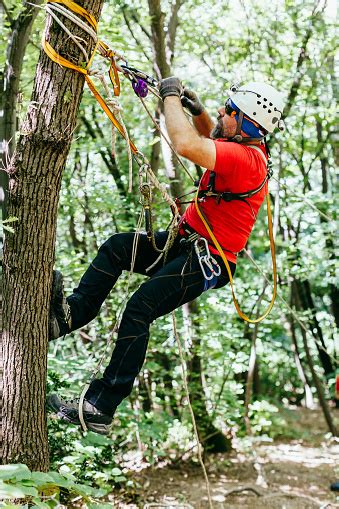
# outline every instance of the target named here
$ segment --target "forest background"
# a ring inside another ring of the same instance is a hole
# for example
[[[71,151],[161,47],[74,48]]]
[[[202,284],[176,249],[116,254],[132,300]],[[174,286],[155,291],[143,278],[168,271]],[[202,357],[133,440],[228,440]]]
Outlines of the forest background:
[[[223,103],[231,83],[267,79],[286,95],[286,132],[276,134],[270,141],[274,173],[269,186],[273,204],[279,278],[278,300],[269,317],[258,326],[247,325],[236,314],[228,287],[206,294],[177,313],[178,329],[185,351],[191,396],[201,440],[207,452],[229,451],[232,436],[294,436],[294,432],[284,420],[282,409],[301,405],[311,408],[320,403],[330,432],[336,434],[332,416],[335,403],[335,340],[339,317],[335,267],[335,170],[338,154],[335,150],[335,57],[334,7],[332,2],[290,1],[261,2],[223,1],[149,2],[105,2],[99,24],[99,37],[128,59],[129,63],[159,79],[173,74],[198,93],[212,117]],[[48,422],[51,467],[102,487],[113,482],[128,485],[121,468],[125,456],[138,449],[141,463],[155,464],[163,458],[181,458],[186,451],[194,452],[192,426],[183,388],[180,359],[169,315],[153,323],[146,364],[131,397],[120,406],[110,440],[90,435],[84,438],[78,430],[52,419]],[[128,192],[128,160],[125,141],[117,136],[112,153],[112,127],[86,88],[79,108],[77,124],[62,180],[58,213],[55,268],[62,268],[68,293],[73,289],[102,242],[114,233],[135,229],[140,211],[136,166],[132,193]],[[11,130],[5,121],[2,126],[3,164],[7,169],[28,108],[32,108],[31,95],[46,13],[28,3],[2,1],[1,74],[3,106],[8,100],[9,68],[17,65],[18,84],[12,103]],[[49,346],[47,390],[70,396],[78,395],[103,353],[124,297],[127,278],[121,280],[103,306],[100,316],[87,327]],[[171,157],[127,79],[122,78],[121,105],[123,119],[134,142],[148,157],[157,176],[175,196],[192,188],[189,179]],[[263,207],[247,248],[239,257],[235,288],[242,308],[254,316],[269,302],[271,289],[263,273],[272,281],[266,213]],[[155,193],[154,218],[156,228],[166,228],[171,216],[167,206]],[[151,95],[146,104],[163,126],[162,105]],[[15,235],[15,219],[2,223],[7,236]],[[134,274],[128,291],[136,290],[142,279]],[[13,54],[13,41],[22,36],[22,48]],[[203,170],[187,163],[195,178]],[[72,93],[63,96],[64,104],[72,104]],[[6,172],[1,172],[2,187],[7,187]],[[13,137],[13,117],[16,133]]]

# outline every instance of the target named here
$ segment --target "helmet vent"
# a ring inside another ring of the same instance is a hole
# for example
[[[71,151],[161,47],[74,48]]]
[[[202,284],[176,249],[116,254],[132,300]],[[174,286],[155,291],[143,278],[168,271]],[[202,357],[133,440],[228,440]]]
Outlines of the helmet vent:
[[[257,101],[257,104],[260,105],[262,103],[259,101]]]
[[[263,108],[266,109],[268,107],[265,105],[263,105]]]
[[[253,112],[254,117],[256,114],[256,112]]]

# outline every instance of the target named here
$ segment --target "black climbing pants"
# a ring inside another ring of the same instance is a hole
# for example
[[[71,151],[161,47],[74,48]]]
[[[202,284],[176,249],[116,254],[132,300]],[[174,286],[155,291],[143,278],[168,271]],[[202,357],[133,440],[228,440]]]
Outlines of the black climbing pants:
[[[122,317],[114,350],[109,364],[106,368],[101,379],[94,379],[84,397],[105,414],[113,415],[120,402],[130,394],[135,379],[142,367],[145,358],[149,335],[149,326],[158,317],[166,314],[201,295],[203,291],[210,287],[219,288],[227,284],[229,279],[221,258],[215,256],[222,269],[221,275],[210,283],[205,280],[192,244],[178,235],[168,253],[165,264],[162,259],[147,273],[146,269],[156,261],[159,255],[145,234],[141,233],[138,240],[134,272],[150,276],[129,299]],[[103,303],[123,270],[130,270],[135,233],[122,233],[113,235],[100,248],[96,257],[81,279],[79,285],[67,299],[71,309],[72,330],[80,328],[96,317]],[[167,239],[167,232],[157,232],[155,236],[157,246],[162,249]],[[229,263],[234,274],[236,264]]]

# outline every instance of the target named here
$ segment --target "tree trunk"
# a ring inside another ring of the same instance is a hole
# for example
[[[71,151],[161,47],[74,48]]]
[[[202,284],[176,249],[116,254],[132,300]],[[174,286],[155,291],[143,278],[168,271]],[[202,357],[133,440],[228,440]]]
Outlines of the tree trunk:
[[[4,250],[4,311],[3,315],[4,369],[4,462],[25,462],[31,469],[47,471],[49,465],[45,407],[45,392],[49,305],[55,244],[57,209],[62,174],[76,124],[76,118],[84,83],[83,76],[52,62],[42,50],[39,58],[31,101],[9,172],[9,214],[18,218],[14,225],[15,233],[6,235]],[[46,38],[61,55],[77,64],[83,59],[77,46],[70,41],[68,35],[48,17],[46,27]],[[81,5],[97,18],[104,1],[84,0]],[[88,40],[88,34],[66,20],[65,23],[74,34]],[[87,48],[90,54],[94,44],[90,40]]]
[[[310,283],[308,279],[301,282],[300,280],[295,280],[295,283],[298,287],[298,293],[303,309],[310,312],[311,327],[311,331],[316,341],[316,345],[318,350],[320,361],[325,373],[326,377],[332,376],[334,372],[334,368],[330,357],[326,351],[326,347],[322,332],[320,325],[316,316],[316,311],[312,296]]]
[[[295,323],[292,315],[290,315],[287,323],[290,331],[291,337],[291,348],[293,353],[298,374],[300,379],[304,386],[305,406],[306,408],[310,409],[314,408],[314,401],[312,392],[305,373],[301,362],[295,329]]]
[[[152,42],[154,57],[154,69],[159,80],[168,77],[172,74],[171,66],[171,62],[173,58],[176,32],[178,24],[178,12],[182,2],[177,0],[173,6],[170,18],[165,29],[165,15],[161,8],[161,0],[148,0],[149,12],[151,19],[151,26]],[[181,169],[167,144],[162,137],[161,141],[163,156],[167,176],[170,181],[171,194],[175,197],[183,194],[183,187],[181,175]],[[163,112],[163,104],[161,101],[160,106],[160,126],[168,139]],[[166,39],[166,33],[169,35]]]
[[[323,386],[316,372],[311,354],[308,343],[307,335],[304,329],[301,326],[300,330],[302,335],[305,352],[308,364],[311,372],[314,385],[316,389],[319,402],[329,429],[334,437],[338,436],[338,432],[333,421],[325,396]],[[301,309],[301,304],[297,286],[294,284],[292,284],[292,288],[294,301],[297,309]]]
[[[212,453],[229,451],[231,448],[230,440],[219,430],[214,425],[208,411],[202,377],[203,371],[200,352],[201,344],[201,340],[199,330],[199,324],[198,307],[195,300],[187,304],[189,310],[191,322],[192,336],[192,357],[190,362],[189,379],[188,379],[190,390],[191,401],[195,417],[200,440],[203,445],[206,452]]]
[[[15,20],[9,20],[12,29],[7,48],[6,63],[3,76],[1,80],[1,91],[2,117],[0,137],[2,144],[2,165],[6,168],[14,150],[15,144],[15,136],[17,129],[17,118],[16,109],[19,92],[21,74],[25,52],[34,21],[38,13],[38,9],[24,1],[23,9]],[[3,199],[3,218],[6,217],[7,200],[8,190],[8,176],[6,172],[0,171],[0,194]],[[41,4],[43,0],[31,0],[37,5]]]

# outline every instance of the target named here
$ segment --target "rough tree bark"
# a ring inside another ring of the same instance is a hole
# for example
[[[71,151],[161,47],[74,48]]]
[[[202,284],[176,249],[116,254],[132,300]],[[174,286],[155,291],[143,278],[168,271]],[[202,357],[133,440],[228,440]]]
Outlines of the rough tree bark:
[[[32,469],[47,470],[49,466],[45,406],[45,388],[48,332],[48,317],[55,243],[57,208],[62,174],[76,124],[76,118],[84,83],[83,76],[53,63],[42,50],[39,58],[31,101],[14,156],[8,169],[9,179],[9,214],[17,218],[14,234],[6,235],[4,250],[4,302],[3,306],[4,378],[4,462],[24,462]],[[80,65],[82,59],[78,47],[72,44],[68,36],[48,16],[46,27],[46,38],[62,56]],[[80,4],[98,19],[104,1],[84,0]],[[72,32],[87,41],[88,34],[65,21]],[[89,40],[87,48],[90,53],[94,43]]]
[[[29,3],[24,1],[22,10],[16,19],[8,19],[11,26],[11,34],[8,42],[6,58],[6,63],[3,74],[0,80],[1,86],[0,90],[2,118],[0,136],[2,144],[2,151],[1,156],[2,162],[2,166],[6,167],[8,161],[13,153],[15,145],[15,135],[17,128],[17,102],[19,94],[21,73],[22,69],[24,56],[34,21],[38,13],[38,9],[30,4],[40,5],[42,0],[33,0]],[[6,207],[8,188],[8,176],[6,172],[0,171],[0,194],[3,200],[3,217],[6,217]]]
[[[0,220],[6,219],[7,213],[8,175],[4,170],[13,153],[15,145],[15,137],[17,125],[17,101],[20,89],[20,81],[23,61],[27,45],[34,21],[39,10],[31,4],[24,2],[23,7],[16,19],[12,19],[10,11],[4,8],[4,4],[0,0],[0,11],[4,11],[10,24],[11,31],[7,46],[6,57],[6,63],[3,70],[0,70],[0,150],[1,154],[0,175]],[[2,413],[3,367],[2,344],[2,272],[0,272],[0,346],[1,352],[0,363],[0,443],[2,448]],[[0,229],[0,266],[2,263],[3,232]],[[41,3],[41,0],[31,2],[37,5]]]

